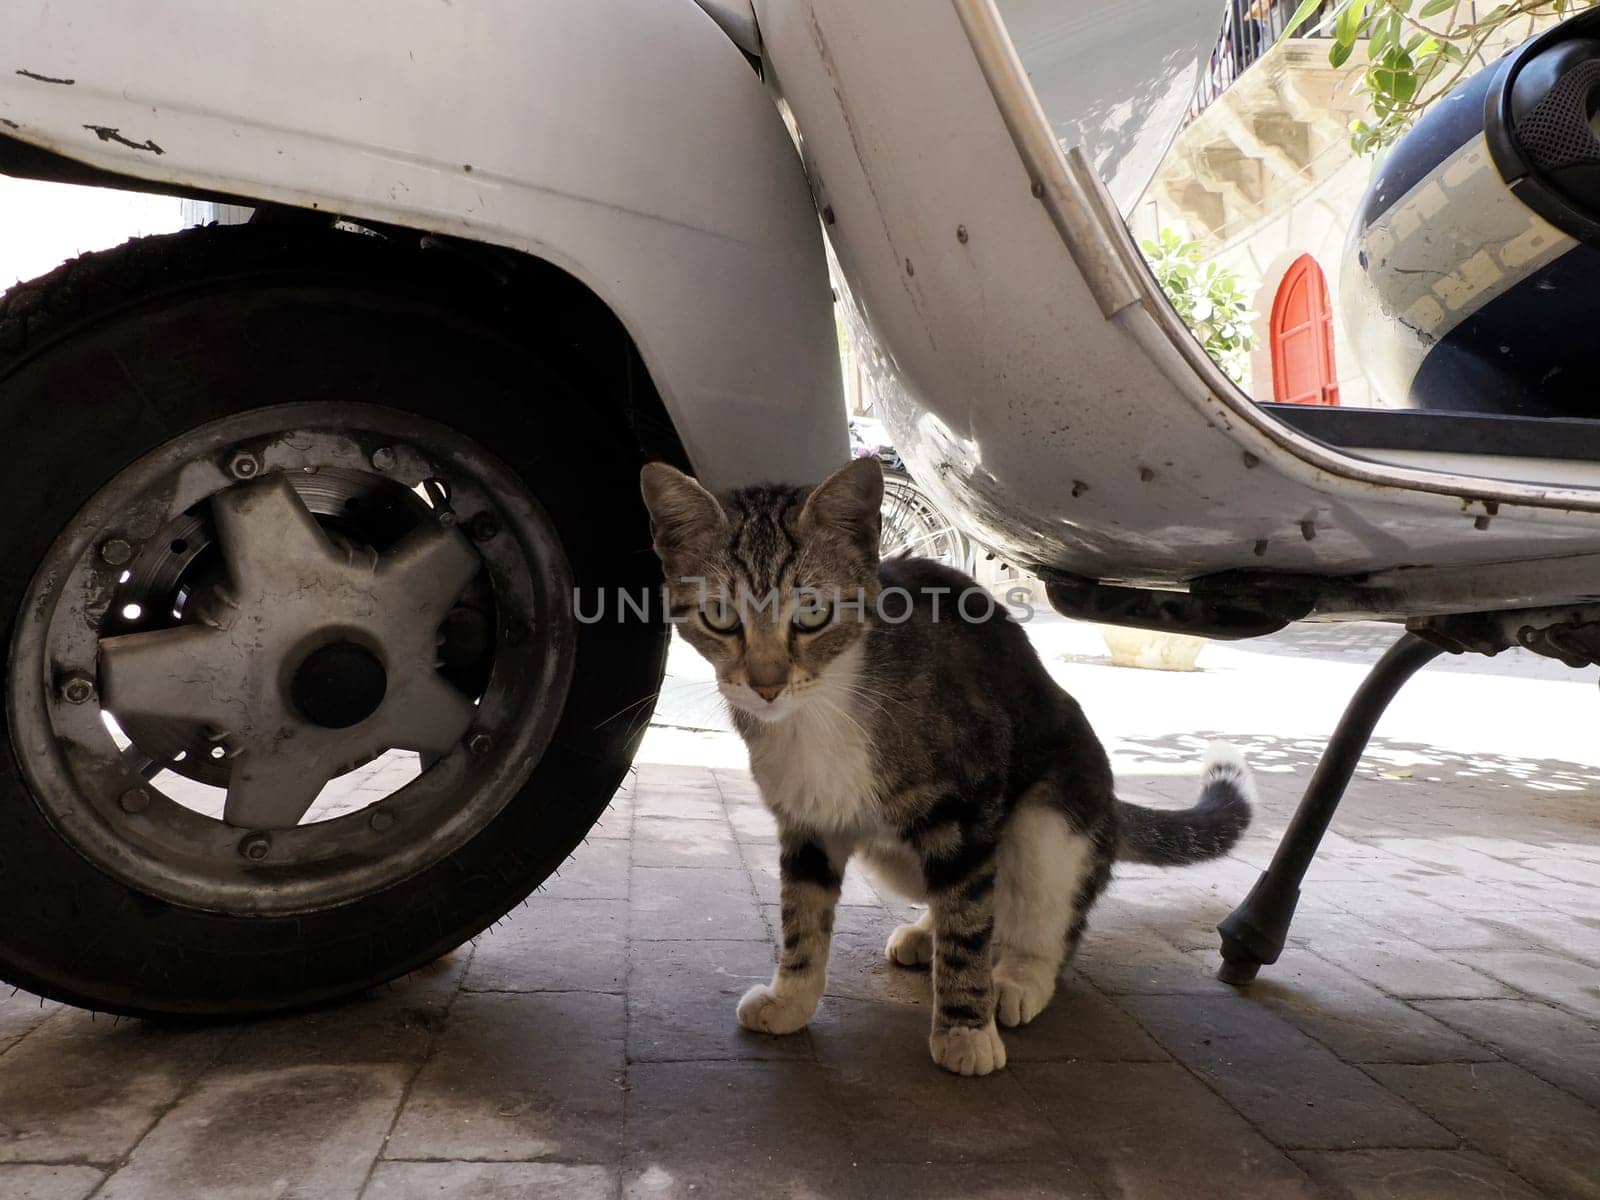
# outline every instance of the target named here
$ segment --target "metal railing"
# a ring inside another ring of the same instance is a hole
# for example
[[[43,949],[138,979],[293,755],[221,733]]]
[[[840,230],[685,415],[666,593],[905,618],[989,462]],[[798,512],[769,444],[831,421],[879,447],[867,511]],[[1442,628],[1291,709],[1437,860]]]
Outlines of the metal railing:
[[[1266,54],[1281,36],[1299,5],[1299,0],[1226,0],[1221,33],[1192,99],[1185,123],[1194,120],[1232,85],[1246,69]],[[1296,38],[1332,38],[1338,0],[1323,0],[1317,11],[1308,18],[1294,34]],[[1477,22],[1480,18],[1479,0],[1460,0],[1446,24]]]
[[[1188,117],[1192,121],[1234,83],[1245,70],[1265,54],[1279,38],[1298,7],[1298,0],[1227,0],[1220,36],[1191,101]],[[1334,0],[1326,0],[1319,11],[1302,25],[1297,37],[1327,37],[1333,23],[1329,19],[1336,5]]]

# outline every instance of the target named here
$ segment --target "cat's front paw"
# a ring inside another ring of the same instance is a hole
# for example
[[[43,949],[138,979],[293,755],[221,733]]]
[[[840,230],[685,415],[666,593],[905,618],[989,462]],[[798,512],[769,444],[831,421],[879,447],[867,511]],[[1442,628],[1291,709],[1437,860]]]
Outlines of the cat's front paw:
[[[886,955],[892,963],[907,967],[931,964],[934,948],[933,934],[923,922],[900,924],[890,936],[886,948]]]
[[[753,987],[744,994],[737,1008],[738,1019],[742,1026],[753,1031],[778,1035],[790,1034],[804,1028],[815,1011],[816,1001],[800,995],[782,993],[769,985],[761,984]]]
[[[964,1076],[985,1075],[1006,1065],[1006,1051],[993,1021],[984,1027],[954,1026],[934,1029],[930,1037],[930,1050],[933,1060],[943,1068]]]
[[[1009,1028],[1027,1024],[1041,1013],[1052,999],[1056,984],[1054,975],[1039,969],[1030,970],[1027,966],[1010,968],[1003,960],[995,968],[993,977],[996,997],[996,1014],[998,1023]]]

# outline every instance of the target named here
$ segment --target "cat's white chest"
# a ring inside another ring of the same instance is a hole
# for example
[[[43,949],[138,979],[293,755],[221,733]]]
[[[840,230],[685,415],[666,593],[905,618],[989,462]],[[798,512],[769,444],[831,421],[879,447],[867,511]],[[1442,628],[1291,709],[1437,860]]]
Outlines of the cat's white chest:
[[[865,731],[855,721],[843,720],[824,711],[808,712],[803,709],[787,720],[769,726],[750,744],[752,772],[767,804],[797,825],[823,833],[859,832],[877,823],[877,788],[872,753]]]

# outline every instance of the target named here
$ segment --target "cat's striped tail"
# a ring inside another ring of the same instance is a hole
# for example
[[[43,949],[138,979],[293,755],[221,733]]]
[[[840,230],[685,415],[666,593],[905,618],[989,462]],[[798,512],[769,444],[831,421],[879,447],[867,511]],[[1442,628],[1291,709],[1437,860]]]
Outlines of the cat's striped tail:
[[[1206,755],[1201,796],[1196,806],[1180,811],[1152,809],[1118,800],[1119,841],[1116,858],[1121,861],[1167,866],[1185,865],[1219,857],[1229,851],[1250,823],[1254,786],[1250,772],[1238,750],[1221,742],[1210,745]]]

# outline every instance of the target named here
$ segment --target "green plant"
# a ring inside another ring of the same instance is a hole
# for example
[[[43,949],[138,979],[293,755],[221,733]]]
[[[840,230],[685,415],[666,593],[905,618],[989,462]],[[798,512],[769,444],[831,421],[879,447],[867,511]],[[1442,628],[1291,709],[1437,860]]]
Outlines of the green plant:
[[[1214,262],[1202,262],[1200,244],[1164,227],[1155,240],[1144,239],[1140,247],[1165,295],[1210,356],[1236,383],[1244,384],[1254,338],[1251,326],[1258,314],[1249,307],[1244,281],[1235,271]]]
[[[1426,0],[1412,12],[1417,0],[1339,0],[1323,19],[1333,18],[1333,41],[1328,60],[1337,68],[1350,58],[1358,41],[1367,41],[1367,61],[1357,89],[1370,98],[1371,118],[1351,122],[1351,146],[1358,154],[1372,155],[1400,138],[1433,101],[1446,94],[1476,66],[1487,66],[1486,46],[1514,22],[1526,20],[1530,33],[1539,18],[1567,16],[1600,0],[1507,0],[1479,16],[1474,5],[1461,0]],[[1321,10],[1324,0],[1303,0],[1281,35],[1290,36]]]

